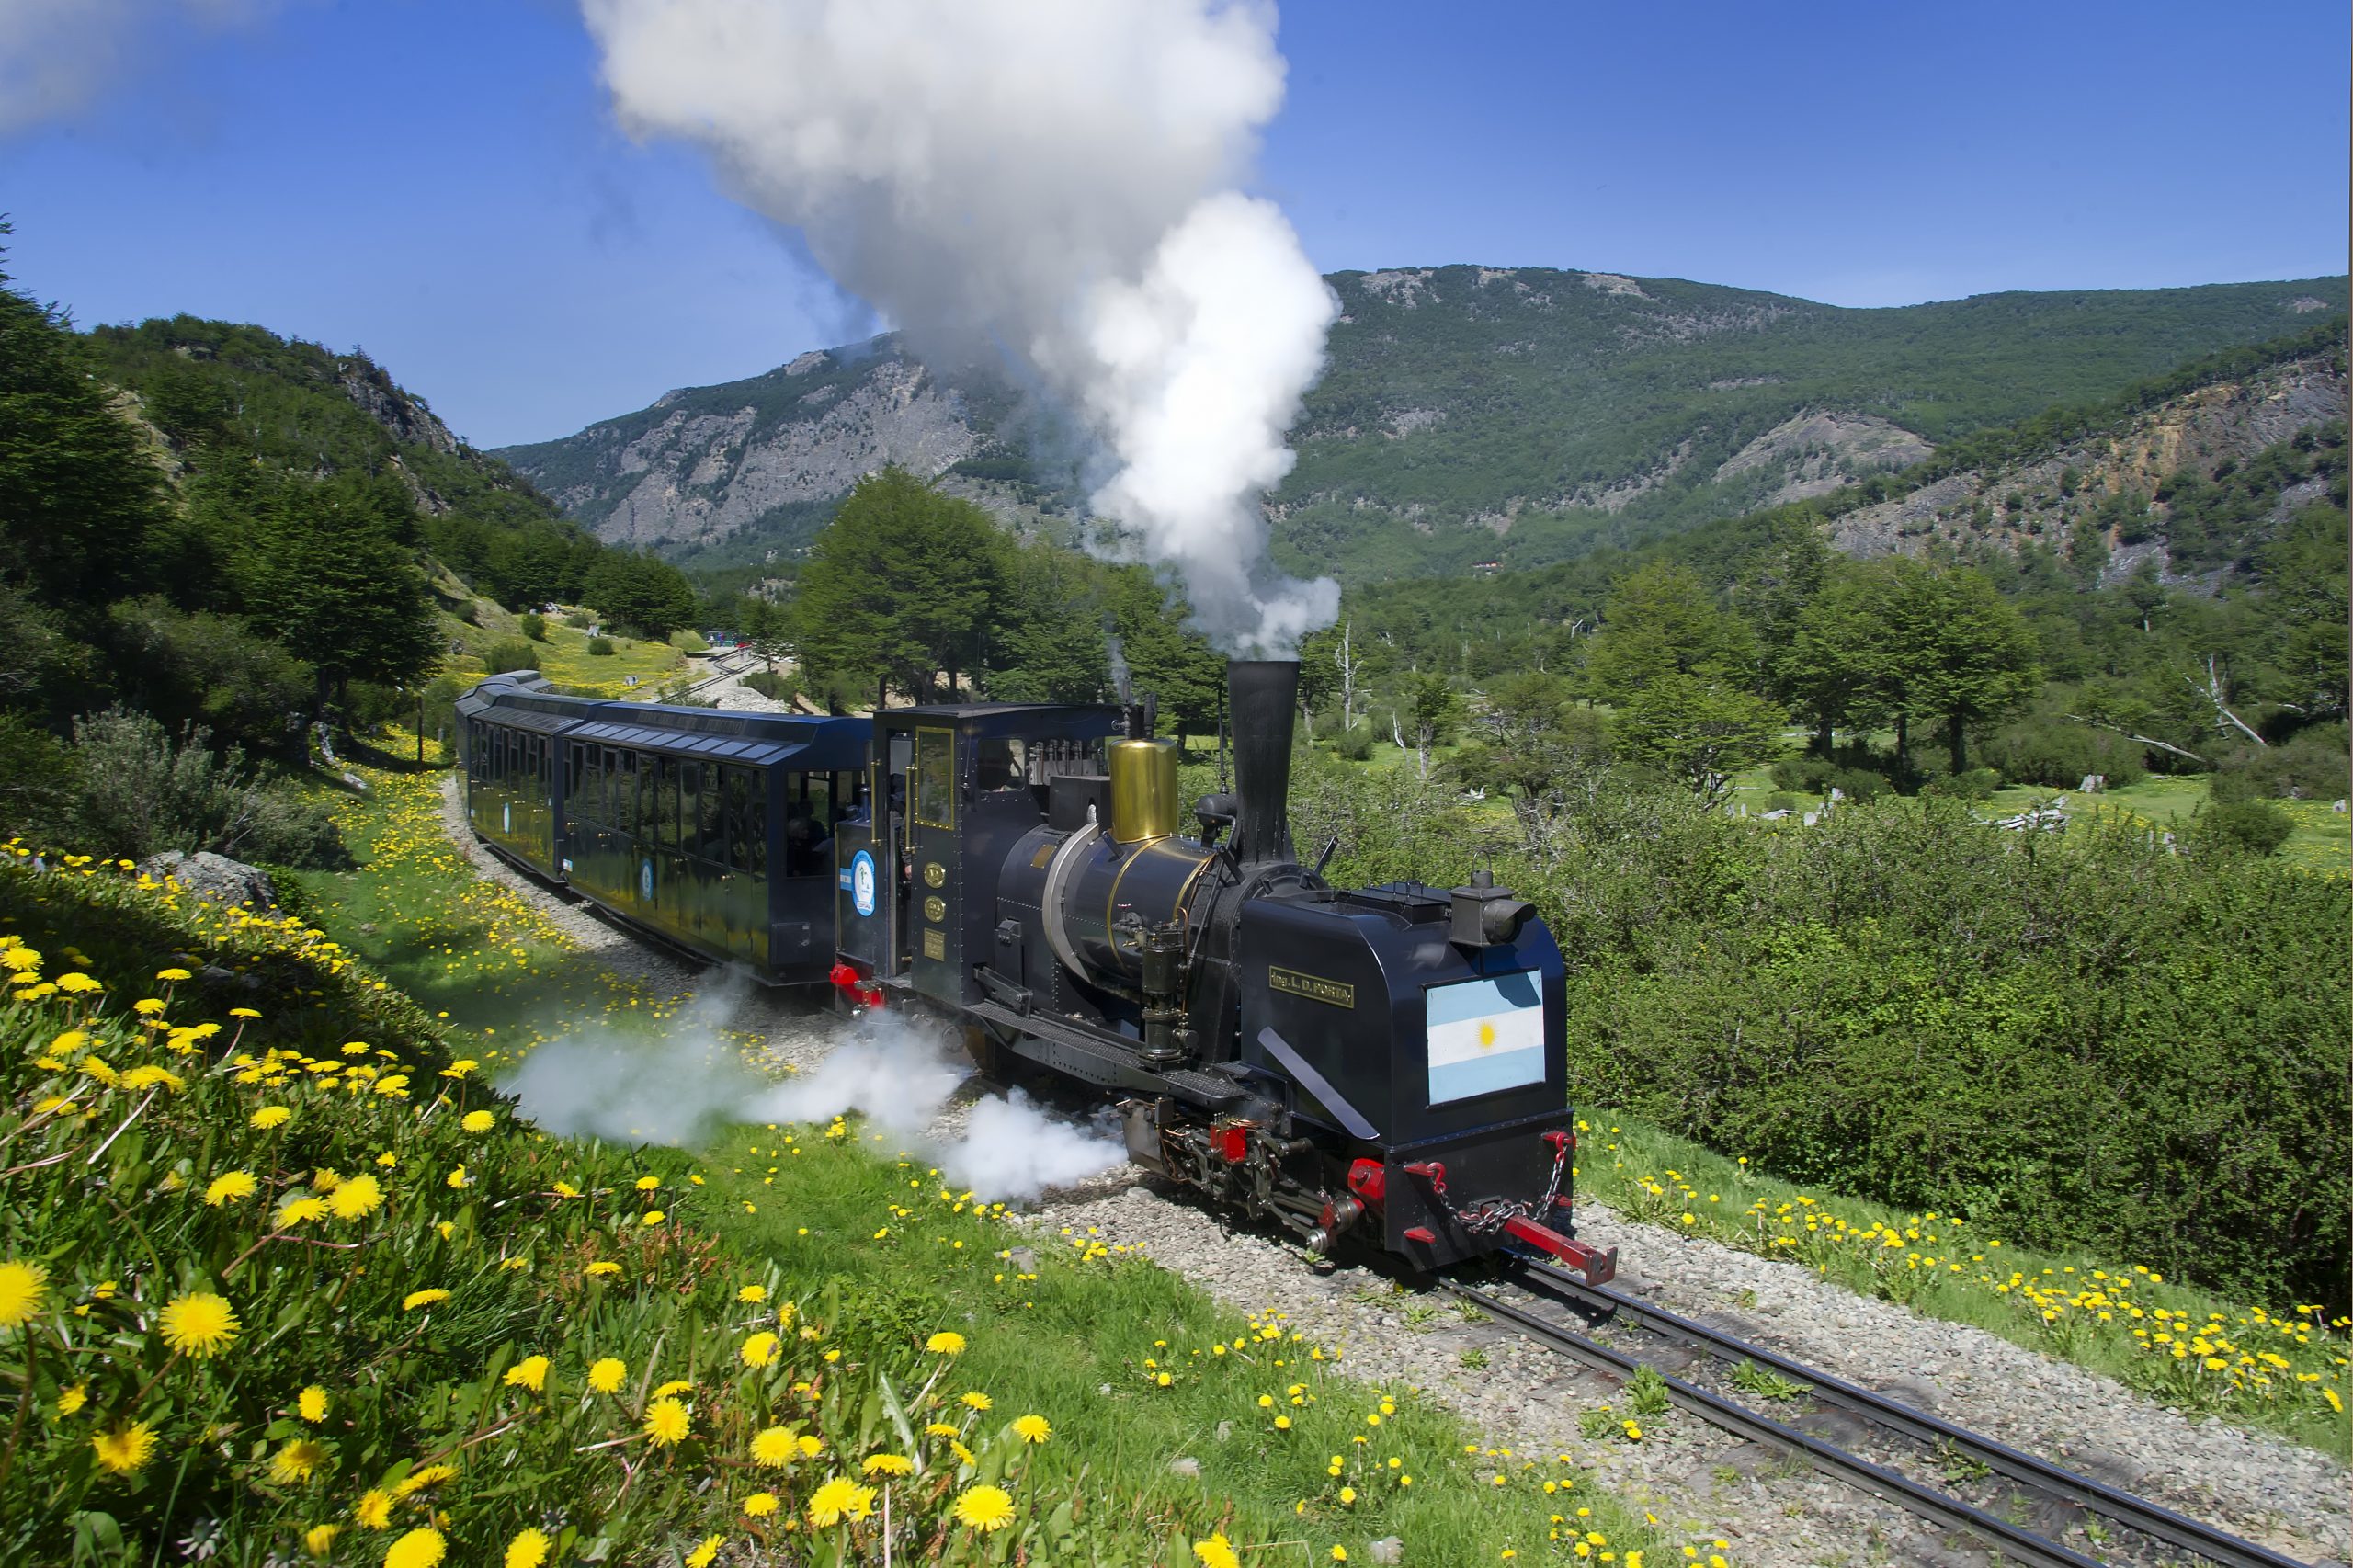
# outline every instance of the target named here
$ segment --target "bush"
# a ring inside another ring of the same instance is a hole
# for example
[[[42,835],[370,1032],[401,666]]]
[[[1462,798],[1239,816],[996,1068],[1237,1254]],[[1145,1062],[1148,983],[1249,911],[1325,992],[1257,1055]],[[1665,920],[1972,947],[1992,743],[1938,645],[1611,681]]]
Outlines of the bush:
[[[1774,784],[1781,790],[1826,797],[1830,790],[1836,787],[1849,800],[1868,800],[1893,790],[1894,759],[1880,755],[1868,746],[1849,744],[1825,754],[1812,751],[1778,760],[1770,769]]]
[[[2234,801],[2218,801],[2198,815],[2198,825],[2230,845],[2263,857],[2275,853],[2293,833],[2294,823],[2286,812],[2266,801],[2248,799]]]
[[[1936,779],[1924,786],[1921,791],[1924,795],[1968,801],[1984,801],[1990,798],[2002,782],[2000,775],[1994,768],[1982,767]]]
[[[81,755],[18,714],[0,714],[0,836],[16,835],[39,843],[59,843],[70,836],[82,776]]]
[[[335,867],[348,861],[329,806],[286,785],[260,781],[246,770],[241,747],[212,753],[210,733],[200,726],[185,727],[177,742],[154,718],[119,708],[76,722],[75,735],[83,782],[72,814],[74,835],[107,856],[142,859],[164,850],[208,850],[242,860],[267,860],[300,866]]]
[[[801,681],[792,674],[756,669],[742,677],[741,685],[770,699],[789,703],[801,693]]]
[[[540,668],[540,653],[529,642],[520,639],[503,639],[493,643],[484,656],[487,673],[495,675],[527,669],[536,672]]]
[[[594,636],[588,639],[586,645],[586,653],[591,656],[613,656],[616,652],[615,644],[611,639],[602,636]]]
[[[1354,729],[1343,729],[1333,736],[1330,747],[1336,756],[1347,760],[1358,762],[1370,761],[1376,742],[1373,732],[1369,723]]]
[[[2309,726],[2280,744],[2265,748],[2247,746],[2222,759],[2212,783],[2218,801],[2226,788],[2243,790],[2234,798],[2312,799],[2334,801],[2348,794],[2348,729],[2344,722]]]
[[[547,640],[548,625],[543,616],[535,612],[527,612],[518,617],[518,625],[524,638],[530,641],[542,642]]]
[[[203,724],[223,742],[235,742],[290,756],[299,742],[299,718],[313,699],[313,668],[233,618],[207,612],[184,613],[158,597],[115,604],[108,612],[109,630],[124,676],[121,698],[175,731],[188,723]]]
[[[1979,749],[1980,759],[2010,782],[2073,790],[2089,775],[2103,775],[2111,789],[2140,782],[2146,775],[2143,749],[2125,737],[2047,716],[2006,725],[1989,734]]]

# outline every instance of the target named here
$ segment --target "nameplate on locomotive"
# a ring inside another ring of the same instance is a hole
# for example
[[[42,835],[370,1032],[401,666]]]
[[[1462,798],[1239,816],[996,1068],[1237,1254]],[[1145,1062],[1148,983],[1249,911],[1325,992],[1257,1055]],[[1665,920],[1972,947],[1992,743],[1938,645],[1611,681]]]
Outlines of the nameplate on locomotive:
[[[924,903],[925,917],[933,923],[943,922],[947,912],[946,901],[935,895],[926,897]]]
[[[945,960],[945,940],[943,932],[934,929],[923,930],[921,943],[923,955],[927,960],[941,961]]]
[[[946,868],[939,861],[926,862],[922,870],[923,880],[927,886],[936,889],[943,885],[947,876]]]
[[[1267,972],[1268,985],[1274,990],[1341,1007],[1354,1008],[1354,984],[1322,978],[1271,965]]]

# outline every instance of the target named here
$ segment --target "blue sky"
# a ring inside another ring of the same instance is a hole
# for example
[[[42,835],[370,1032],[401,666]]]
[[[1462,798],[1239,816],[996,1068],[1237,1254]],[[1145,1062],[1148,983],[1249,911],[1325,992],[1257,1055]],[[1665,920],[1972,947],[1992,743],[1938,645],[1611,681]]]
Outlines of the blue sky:
[[[1281,201],[1324,269],[1459,263],[1570,267],[1691,278],[1867,307],[2014,289],[2154,287],[2340,273],[2347,268],[2349,16],[2341,0],[2240,5],[1608,5],[1297,0],[1281,10],[1291,92],[1267,140],[1256,187]],[[872,329],[870,316],[811,269],[786,235],[722,198],[688,151],[633,145],[612,126],[577,14],[556,0],[294,0],[241,27],[206,32],[148,0],[119,0],[149,17],[142,37],[78,108],[0,139],[0,206],[18,226],[6,269],[86,324],[184,312],[244,320],[374,356],[479,445],[548,438],[643,404],[668,388],[738,378]]]

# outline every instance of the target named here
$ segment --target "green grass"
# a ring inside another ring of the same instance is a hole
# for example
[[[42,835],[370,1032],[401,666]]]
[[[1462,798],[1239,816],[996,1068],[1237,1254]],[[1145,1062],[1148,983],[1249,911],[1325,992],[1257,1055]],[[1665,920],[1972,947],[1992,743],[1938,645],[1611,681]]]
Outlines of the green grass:
[[[1915,1213],[1818,1188],[1800,1187],[1619,1111],[1586,1107],[1580,1121],[1577,1190],[1624,1215],[1816,1269],[1818,1277],[1930,1316],[1969,1324],[2103,1373],[2197,1416],[2210,1414],[2279,1434],[2338,1456],[2353,1458],[2353,1426],[2319,1391],[2347,1396],[2346,1318],[2323,1325],[2341,1301],[2300,1313],[2297,1303],[2250,1304],[2178,1284],[2119,1259],[2014,1247],[1950,1216]],[[2174,1315],[2223,1329],[2209,1337],[2227,1363],[2269,1352],[2290,1362],[2290,1369],[2234,1367],[2221,1374],[2143,1346],[2132,1332],[2164,1333]]]

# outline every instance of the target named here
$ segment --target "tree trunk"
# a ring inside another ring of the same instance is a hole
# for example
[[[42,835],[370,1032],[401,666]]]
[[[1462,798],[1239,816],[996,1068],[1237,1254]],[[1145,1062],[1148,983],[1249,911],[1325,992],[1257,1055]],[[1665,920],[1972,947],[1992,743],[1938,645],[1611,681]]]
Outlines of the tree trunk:
[[[1895,715],[1896,755],[1899,765],[1908,770],[1908,712],[1899,710]]]
[[[1957,710],[1948,714],[1949,738],[1952,773],[1957,776],[1966,771],[1967,766],[1965,722],[1961,712]]]

